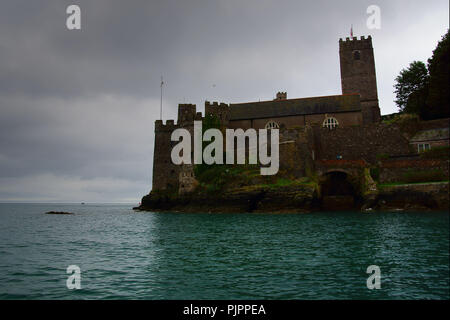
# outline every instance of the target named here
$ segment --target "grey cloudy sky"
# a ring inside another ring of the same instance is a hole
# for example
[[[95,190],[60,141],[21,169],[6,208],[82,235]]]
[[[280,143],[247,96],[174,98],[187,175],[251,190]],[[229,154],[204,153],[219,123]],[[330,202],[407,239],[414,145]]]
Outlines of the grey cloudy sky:
[[[160,76],[164,74],[164,119],[176,119],[177,103],[197,103],[197,110],[204,111],[204,100],[221,101],[226,103],[272,99],[277,91],[288,91],[288,98],[340,94],[338,38],[349,36],[351,23],[356,36],[373,35],[381,113],[386,114],[396,111],[392,86],[399,71],[414,60],[426,61],[448,27],[449,13],[448,0],[418,1],[387,0],[382,1],[346,0],[337,1],[265,0],[183,0],[145,1],[135,0],[45,1],[1,0],[0,5],[0,201],[99,202],[136,202],[150,190],[153,152],[154,122],[159,116]],[[81,31],[69,31],[66,27],[66,7],[77,3],[81,8]],[[381,8],[381,30],[367,30],[367,7],[373,3]]]

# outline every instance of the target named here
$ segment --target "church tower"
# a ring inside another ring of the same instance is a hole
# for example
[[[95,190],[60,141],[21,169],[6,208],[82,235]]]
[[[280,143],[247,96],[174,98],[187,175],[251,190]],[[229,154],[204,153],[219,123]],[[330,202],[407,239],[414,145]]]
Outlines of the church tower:
[[[374,56],[371,35],[366,40],[363,35],[360,40],[355,37],[344,40],[340,39],[339,44],[340,64],[341,74],[342,94],[351,94],[358,93],[360,94],[364,125],[367,124],[381,121],[378,99]]]

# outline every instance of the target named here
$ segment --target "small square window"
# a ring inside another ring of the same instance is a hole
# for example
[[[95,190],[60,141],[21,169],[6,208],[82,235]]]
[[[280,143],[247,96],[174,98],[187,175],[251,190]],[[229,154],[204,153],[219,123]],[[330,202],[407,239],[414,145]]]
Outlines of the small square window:
[[[426,143],[424,143],[416,145],[418,146],[418,153],[420,153],[431,149],[431,148],[430,144]]]

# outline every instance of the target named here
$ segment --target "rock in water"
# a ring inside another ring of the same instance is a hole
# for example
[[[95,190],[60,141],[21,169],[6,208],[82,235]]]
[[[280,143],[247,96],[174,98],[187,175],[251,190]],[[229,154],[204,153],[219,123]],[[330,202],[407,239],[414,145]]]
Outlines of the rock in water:
[[[46,212],[46,214],[52,214],[65,215],[69,215],[74,213],[69,212],[57,211],[48,211],[50,212]]]

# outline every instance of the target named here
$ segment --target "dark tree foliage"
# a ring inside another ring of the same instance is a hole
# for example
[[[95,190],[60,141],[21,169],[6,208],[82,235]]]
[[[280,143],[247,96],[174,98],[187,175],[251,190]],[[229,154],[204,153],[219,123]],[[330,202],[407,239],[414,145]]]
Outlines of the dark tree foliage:
[[[419,113],[421,107],[420,103],[425,101],[427,99],[422,95],[426,94],[426,89],[429,78],[427,69],[424,63],[420,61],[415,61],[410,64],[408,68],[401,71],[400,74],[396,79],[395,89],[396,97],[396,102],[401,112],[410,113]]]
[[[450,117],[449,108],[450,110],[450,34],[448,30],[446,34],[438,44],[437,47],[433,52],[433,56],[428,60],[428,67],[430,78],[429,82],[428,95],[426,102],[428,107],[427,114],[423,115],[428,119],[443,118]]]
[[[428,108],[426,102],[428,95],[428,91],[429,85],[428,81],[424,83],[423,87],[411,93],[408,98],[405,110],[404,111],[408,113],[419,114],[420,118],[425,119],[428,111]]]
[[[417,61],[412,62],[407,69],[403,69],[395,80],[395,84],[396,104],[401,112],[408,113],[418,114],[422,119],[427,120],[450,117],[449,108],[450,110],[450,47],[449,30],[438,44],[437,48],[433,51],[433,55],[428,61],[428,69],[423,62]]]

